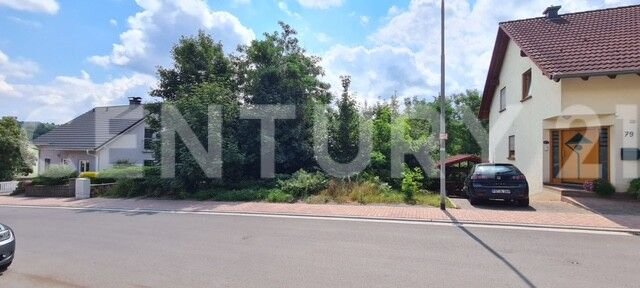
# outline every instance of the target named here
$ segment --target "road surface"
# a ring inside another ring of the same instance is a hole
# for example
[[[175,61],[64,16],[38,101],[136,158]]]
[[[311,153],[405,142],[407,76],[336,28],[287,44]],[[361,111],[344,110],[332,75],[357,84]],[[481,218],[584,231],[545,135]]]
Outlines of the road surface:
[[[0,207],[0,222],[10,225],[17,233],[17,252],[14,264],[0,276],[0,287],[435,287],[449,286],[464,287],[633,287],[639,286],[640,237],[619,235],[458,226],[250,216],[120,212],[108,211]]]

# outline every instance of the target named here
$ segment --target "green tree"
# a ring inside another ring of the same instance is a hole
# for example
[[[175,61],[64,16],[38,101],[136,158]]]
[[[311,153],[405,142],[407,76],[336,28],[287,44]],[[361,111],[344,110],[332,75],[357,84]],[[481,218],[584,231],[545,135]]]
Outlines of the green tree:
[[[31,166],[34,164],[35,160],[27,150],[29,146],[29,141],[25,133],[23,132],[15,118],[9,117],[3,117],[0,121],[0,181],[10,180],[15,176],[19,174],[27,175],[32,172]]]
[[[349,89],[351,82],[351,76],[341,76],[343,91],[341,97],[337,102],[338,113],[333,117],[332,130],[330,141],[331,154],[336,161],[342,163],[346,163],[353,159],[358,153],[359,124],[360,116],[356,101],[350,96]]]
[[[387,104],[379,104],[374,108],[373,125],[373,151],[371,157],[371,164],[368,170],[369,173],[377,176],[385,182],[390,182],[390,166],[391,144],[391,138],[392,116],[393,112],[391,106]]]
[[[164,102],[145,106],[149,113],[146,120],[150,127],[156,131],[161,131],[161,104],[172,104],[178,109],[204,147],[208,147],[208,106],[213,105],[222,105],[223,171],[223,180],[228,181],[234,181],[242,177],[242,167],[245,156],[239,149],[237,134],[240,129],[238,120],[240,101],[233,83],[234,69],[230,58],[224,54],[221,44],[214,42],[211,36],[201,31],[194,37],[182,37],[172,50],[174,64],[173,68],[158,68],[159,87],[151,92],[151,95],[162,98]],[[214,180],[208,179],[179,136],[175,146],[176,156],[176,174],[174,185],[192,192],[211,184]],[[160,145],[155,146],[156,159],[160,159]]]
[[[33,132],[32,139],[35,139],[49,132],[58,126],[53,123],[37,123],[37,124]]]
[[[199,31],[198,35],[194,37],[182,36],[179,41],[173,48],[171,52],[174,62],[174,66],[170,68],[159,67],[157,73],[159,80],[158,88],[151,91],[152,96],[159,97],[165,100],[176,100],[182,97],[188,96],[198,85],[206,83],[216,83],[221,87],[234,91],[233,70],[230,59],[224,53],[222,44],[214,41],[212,37],[203,31]]]
[[[471,114],[475,116],[478,112],[480,107],[481,101],[480,93],[476,90],[467,90],[465,93],[455,94],[450,97],[452,103],[453,113],[449,120],[453,122],[449,126],[451,136],[449,141],[448,152],[452,154],[470,154],[481,155],[481,146],[478,140],[482,141],[486,141],[489,139],[475,139],[472,134],[469,127],[465,124],[464,119],[465,113]],[[480,123],[486,130],[487,126],[486,121]]]
[[[324,71],[319,64],[320,58],[307,55],[299,45],[295,30],[280,21],[281,31],[265,34],[264,39],[252,41],[249,45],[238,48],[240,54],[235,59],[238,83],[246,104],[288,104],[296,106],[296,120],[276,120],[276,168],[282,173],[292,173],[302,168],[313,167],[312,130],[313,111],[315,104],[329,104],[332,97],[328,91],[330,85],[319,80]],[[256,175],[259,171],[259,127],[258,121],[244,121],[249,124],[243,131],[243,147],[249,153],[248,168]]]

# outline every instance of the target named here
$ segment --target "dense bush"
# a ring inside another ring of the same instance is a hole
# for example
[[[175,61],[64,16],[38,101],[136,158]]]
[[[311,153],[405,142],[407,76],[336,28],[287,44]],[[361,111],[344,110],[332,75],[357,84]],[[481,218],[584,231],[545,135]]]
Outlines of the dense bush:
[[[82,178],[91,180],[92,183],[98,176],[98,173],[96,172],[83,172],[79,174],[78,178]]]
[[[594,192],[600,196],[607,197],[613,195],[615,192],[615,188],[608,180],[604,179],[598,179],[593,181],[593,186]]]
[[[278,189],[272,189],[267,195],[266,199],[268,202],[279,203],[291,203],[294,201],[294,197],[290,194],[284,192]]]
[[[74,178],[78,176],[78,172],[72,167],[67,165],[51,165],[46,171],[37,177],[33,179],[32,184],[35,185],[43,185],[48,186],[59,185],[63,185],[68,184],[70,178]]]
[[[293,174],[291,178],[286,180],[278,180],[278,188],[283,192],[291,195],[297,198],[304,198],[307,196],[315,194],[320,191],[327,187],[327,177],[323,174],[319,172],[311,173],[307,172],[304,170],[299,170]]]
[[[402,185],[401,189],[404,196],[405,202],[409,204],[414,204],[416,203],[415,199],[415,195],[420,191],[424,177],[422,170],[419,168],[415,168],[412,170],[406,167],[404,168],[403,174]]]
[[[78,173],[73,167],[66,165],[51,165],[45,172],[40,175],[41,177],[52,178],[65,178],[67,179],[77,177]]]
[[[112,168],[103,171],[98,174],[98,178],[115,179],[117,180],[122,179],[127,179],[144,178],[144,167],[140,166],[126,165],[117,165]]]
[[[638,178],[631,181],[630,186],[628,190],[629,193],[639,199],[640,199],[640,178]]]
[[[128,179],[125,178],[121,179],[117,179],[115,185],[105,193],[99,196],[108,197],[126,198],[144,196],[146,191],[145,185],[143,180],[139,179]]]
[[[92,185],[93,184],[106,184],[115,183],[117,179],[103,177],[97,172],[83,172],[77,177],[82,178],[89,179]]]

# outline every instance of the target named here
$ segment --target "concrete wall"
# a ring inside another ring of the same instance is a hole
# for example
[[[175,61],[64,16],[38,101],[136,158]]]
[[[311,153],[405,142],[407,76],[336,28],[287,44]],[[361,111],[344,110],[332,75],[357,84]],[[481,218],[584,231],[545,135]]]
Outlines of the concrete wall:
[[[519,48],[510,40],[507,50],[500,76],[499,85],[495,92],[490,112],[489,161],[495,163],[511,163],[517,166],[526,176],[529,181],[532,194],[542,191],[545,172],[543,161],[549,158],[549,152],[544,150],[543,142],[545,138],[543,127],[543,119],[560,114],[561,106],[561,88],[560,83],[552,81],[542,73],[528,57],[521,57]],[[532,68],[531,94],[532,98],[522,103],[522,74]],[[515,135],[515,160],[508,160],[508,140],[510,135]],[[500,113],[500,90],[506,86],[506,110]]]
[[[620,75],[613,79],[603,76],[590,78],[586,81],[579,79],[570,79],[562,80],[562,109],[572,114],[589,115],[598,115],[602,126],[610,126],[610,139],[611,181],[616,187],[618,191],[626,191],[631,179],[640,177],[640,161],[621,161],[621,148],[640,148],[638,121],[640,113],[640,78],[637,74],[630,75]],[[632,136],[626,132],[634,132]],[[611,119],[605,119],[608,114]]]

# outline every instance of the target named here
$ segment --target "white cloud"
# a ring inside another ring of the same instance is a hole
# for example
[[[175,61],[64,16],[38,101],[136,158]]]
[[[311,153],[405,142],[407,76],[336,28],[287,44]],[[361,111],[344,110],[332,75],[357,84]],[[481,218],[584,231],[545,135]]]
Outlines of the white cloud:
[[[361,25],[365,26],[370,22],[370,18],[367,16],[362,15],[364,16],[360,16],[360,21]]]
[[[41,28],[43,24],[37,21],[25,19],[19,17],[13,16],[9,16],[6,18],[13,22],[21,25],[33,28]]]
[[[150,75],[138,73],[133,73],[128,76],[123,76],[102,82],[95,82],[86,71],[82,71],[80,76],[58,76],[52,82],[45,84],[12,84],[13,95],[0,93],[0,101],[5,102],[20,101],[21,105],[7,105],[7,108],[15,109],[22,120],[33,121],[43,121],[59,123],[67,122],[93,107],[126,103],[127,96],[144,96],[148,94],[149,89],[155,85],[156,79]],[[7,113],[0,107],[0,114]],[[2,91],[2,82],[0,77],[0,91]]]
[[[40,13],[55,14],[59,11],[59,4],[54,0],[0,0],[0,6],[5,6],[16,10],[32,12]]]
[[[396,90],[404,96],[423,95],[429,95],[435,92],[433,88],[439,81],[438,74],[432,72],[426,64],[421,62],[418,54],[405,47],[396,47],[385,45],[369,48],[361,46],[351,47],[336,45],[323,56],[323,64],[327,69],[326,80],[333,84],[339,83],[339,75],[352,75],[352,90],[357,93],[359,102],[375,103],[377,99],[386,98],[394,94]],[[340,85],[334,85],[335,90]],[[409,95],[406,93],[414,93]]]
[[[316,40],[320,42],[321,43],[327,43],[332,41],[332,38],[328,35],[325,33],[319,32],[321,33],[316,33]]]
[[[39,70],[38,65],[34,62],[26,60],[15,60],[10,59],[7,55],[0,50],[0,76],[7,78],[17,78],[19,79],[30,78],[36,74]]]
[[[387,14],[391,16],[394,16],[400,13],[401,11],[401,9],[394,5],[392,5],[388,10]]]
[[[440,42],[440,1],[432,0],[412,0],[407,8],[403,9],[393,6],[389,9],[387,23],[369,36],[370,45],[349,47],[338,45],[331,48],[323,57],[323,64],[327,72],[327,80],[332,84],[339,83],[338,76],[342,74],[352,74],[352,86],[361,99],[370,101],[379,96],[387,98],[397,90],[399,96],[404,97],[420,96],[428,97],[437,95],[439,90]],[[522,1],[484,0],[477,0],[473,6],[469,0],[447,0],[446,22],[447,44],[447,93],[461,92],[469,88],[483,89],[485,79],[499,22],[508,20],[542,16],[542,11],[550,4],[545,0]],[[559,4],[563,6],[561,13],[566,13],[622,5],[633,1],[621,0],[558,0]]]
[[[6,82],[6,78],[4,75],[0,75],[0,97],[2,97],[2,95],[11,96],[11,97],[16,96],[17,96],[17,94],[14,87],[8,83]]]
[[[302,6],[306,8],[313,9],[327,9],[333,7],[338,7],[342,5],[343,4],[343,0],[298,0],[298,3]]]
[[[288,7],[288,6],[285,1],[279,1],[278,4],[278,8],[282,11],[289,16],[298,18],[302,18],[300,17],[302,16],[295,12],[292,12]]]
[[[120,42],[113,44],[111,53],[107,55],[97,55],[87,58],[92,63],[102,66],[125,66],[141,73],[153,73],[157,65],[170,65],[170,51],[181,35],[194,35],[200,29],[212,34],[215,40],[220,41],[225,44],[226,51],[233,51],[238,44],[244,44],[255,38],[253,31],[241,24],[238,18],[228,12],[211,10],[206,2],[197,0],[137,0],[136,2],[143,10],[128,18],[128,29],[120,35]]]
[[[118,24],[118,21],[115,19],[110,19],[109,21],[110,25],[115,26],[119,25]]]
[[[37,64],[31,61],[25,60],[15,61],[8,56],[0,50],[0,104],[0,115],[6,115],[19,116],[21,120],[43,121],[61,123],[65,122],[95,106],[102,106],[120,103],[126,103],[126,96],[141,96],[148,99],[148,91],[156,85],[157,79],[150,75],[136,72],[106,80],[101,82],[93,80],[87,71],[81,71],[79,76],[57,76],[50,83],[34,84],[27,80],[38,72]]]

